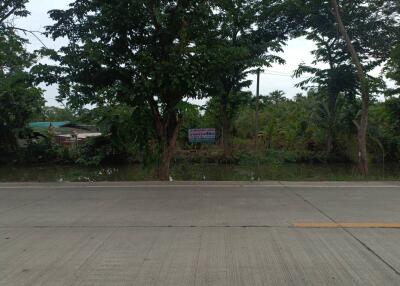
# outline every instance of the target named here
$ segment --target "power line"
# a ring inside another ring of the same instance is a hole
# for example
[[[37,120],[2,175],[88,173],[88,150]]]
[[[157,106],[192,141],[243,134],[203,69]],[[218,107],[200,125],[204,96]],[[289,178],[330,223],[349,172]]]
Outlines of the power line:
[[[292,77],[292,75],[277,74],[274,73],[264,72],[264,74],[272,75],[277,76],[288,77]]]
[[[276,76],[287,77],[299,79],[306,79],[310,77],[294,77],[293,75],[289,74],[280,73],[276,72],[263,72],[263,74],[271,75]]]
[[[288,75],[288,76],[292,74],[278,71],[276,71],[271,70],[267,72],[272,73],[284,75]]]

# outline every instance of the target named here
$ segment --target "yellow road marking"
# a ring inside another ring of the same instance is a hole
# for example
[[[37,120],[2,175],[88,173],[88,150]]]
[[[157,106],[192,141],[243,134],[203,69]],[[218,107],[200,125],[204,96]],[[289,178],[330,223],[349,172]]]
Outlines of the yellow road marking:
[[[293,226],[297,228],[399,228],[400,230],[400,223],[294,223]]]

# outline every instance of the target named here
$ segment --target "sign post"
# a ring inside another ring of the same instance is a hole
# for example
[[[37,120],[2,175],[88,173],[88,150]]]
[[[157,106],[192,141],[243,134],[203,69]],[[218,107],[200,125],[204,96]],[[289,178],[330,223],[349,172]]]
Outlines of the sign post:
[[[189,143],[193,144],[197,143],[214,144],[215,144],[216,140],[216,129],[212,128],[205,128],[201,129],[189,129],[188,137],[189,141]]]

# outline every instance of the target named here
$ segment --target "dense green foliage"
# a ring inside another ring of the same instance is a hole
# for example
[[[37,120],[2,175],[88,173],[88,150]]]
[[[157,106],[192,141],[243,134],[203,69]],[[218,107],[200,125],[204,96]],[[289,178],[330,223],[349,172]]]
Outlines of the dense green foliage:
[[[265,66],[269,67],[273,63],[284,63],[283,59],[275,54],[281,51],[285,41],[296,29],[298,23],[293,19],[288,1],[278,1],[274,0],[262,1],[223,1],[216,1],[216,11],[215,16],[220,24],[214,31],[214,39],[207,48],[213,52],[208,71],[212,88],[210,94],[212,100],[211,105],[219,105],[219,120],[221,128],[221,139],[223,147],[223,155],[228,161],[232,156],[232,144],[231,140],[232,126],[232,121],[245,93],[241,91],[251,85],[248,75]]]
[[[267,104],[262,105],[260,114],[262,147],[260,160],[275,160],[293,162],[355,162],[357,153],[356,138],[356,128],[353,122],[353,116],[361,104],[359,100],[343,97],[339,98],[337,104],[337,130],[341,131],[336,133],[334,148],[328,152],[326,148],[326,140],[329,124],[326,108],[323,104],[323,100],[327,95],[312,90],[305,96],[298,95],[293,99],[282,98],[274,101],[274,94],[262,98]],[[394,98],[383,102],[374,101],[371,105],[370,115],[371,119],[369,131],[369,139],[368,144],[372,161],[376,162],[389,161],[396,161],[400,159],[399,130],[400,101]],[[253,146],[253,128],[254,106],[248,105],[239,112],[235,122],[237,149],[251,154]]]
[[[14,26],[7,20],[14,16],[25,16],[29,13],[24,9],[26,1],[13,1],[4,1],[0,7],[0,152],[3,153],[2,161],[7,159],[7,154],[16,153],[18,148],[17,139],[23,137],[28,137],[26,126],[28,121],[34,114],[38,113],[44,102],[42,98],[41,90],[36,87],[33,75],[28,71],[36,59],[34,54],[28,52],[25,47],[27,41],[18,35]]]
[[[54,161],[93,165],[112,162],[156,162],[160,179],[168,179],[171,160],[198,160],[197,156],[205,157],[208,161],[275,162],[357,162],[360,152],[361,121],[367,126],[367,143],[370,160],[376,162],[400,160],[400,23],[400,5],[398,1],[368,0],[338,1],[341,18],[349,38],[343,37],[343,30],[329,0],[220,0],[212,1],[190,0],[120,1],[76,0],[65,10],[55,10],[48,12],[55,24],[47,28],[47,36],[55,39],[64,38],[69,40],[60,50],[41,49],[40,55],[49,57],[54,64],[38,64],[31,70],[37,60],[36,55],[25,50],[27,42],[20,34],[21,30],[13,25],[9,17],[24,17],[30,13],[25,9],[26,0],[4,0],[0,6],[0,152],[21,154],[30,161]],[[316,44],[311,65],[301,64],[293,73],[306,95],[286,95],[279,90],[257,99],[247,89],[250,85],[249,75],[274,63],[284,64],[282,50],[288,39],[303,36]],[[26,137],[29,132],[26,127],[29,120],[46,121],[66,121],[98,126],[103,135],[71,151],[55,145],[51,133],[39,140],[27,140],[28,147],[18,152],[18,139]],[[187,138],[188,128],[209,127],[217,129],[218,141],[216,146],[190,145]],[[64,103],[67,108],[43,107],[42,95],[35,82],[59,85],[59,101]],[[384,76],[372,77],[374,69],[384,67],[384,75],[395,83],[387,88]],[[259,134],[255,134],[255,112],[259,102]],[[202,107],[189,103],[198,98],[205,103]],[[355,63],[354,52],[359,58],[359,64]],[[255,135],[259,142],[255,151]]]
[[[51,83],[59,82],[60,88],[60,98],[68,101],[71,106],[79,107],[89,103],[100,107],[125,104],[131,107],[147,107],[153,124],[159,146],[161,162],[160,175],[165,179],[168,175],[169,166],[181,122],[181,117],[178,104],[186,97],[201,97],[204,84],[204,70],[207,65],[207,44],[210,40],[206,31],[213,28],[212,7],[208,2],[195,0],[187,1],[116,1],[110,2],[85,0],[73,3],[67,11],[57,10],[51,11],[50,16],[57,23],[48,29],[48,33],[55,39],[65,37],[69,39],[69,44],[58,51],[47,51],[53,60],[60,64],[56,66],[41,66],[42,74],[46,74],[44,79]]]
[[[397,46],[392,49],[390,58],[387,67],[387,77],[395,82],[396,86],[394,89],[390,89],[389,91],[389,95],[396,95],[400,94],[400,44],[397,45]]]
[[[13,17],[15,16],[20,17],[25,17],[30,14],[29,13],[26,9],[26,4],[29,0],[3,0],[0,6],[0,28],[3,29],[7,28],[11,28],[10,22],[9,20]]]

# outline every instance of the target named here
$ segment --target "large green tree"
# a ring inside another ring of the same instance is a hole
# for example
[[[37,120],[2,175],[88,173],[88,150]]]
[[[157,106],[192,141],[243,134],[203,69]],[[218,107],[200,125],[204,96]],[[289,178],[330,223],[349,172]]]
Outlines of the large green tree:
[[[309,23],[312,23],[311,28],[327,38],[328,42],[322,38],[327,44],[323,49],[327,51],[333,44],[347,53],[347,57],[341,62],[341,66],[345,65],[352,65],[357,76],[358,88],[359,93],[362,100],[362,107],[359,113],[355,117],[354,122],[357,128],[359,152],[359,165],[360,171],[364,174],[368,174],[367,138],[369,105],[372,95],[372,89],[375,85],[367,73],[387,60],[390,48],[394,40],[398,35],[398,21],[390,6],[396,1],[385,1],[377,0],[367,1],[363,0],[349,1],[324,0],[316,1],[309,1],[307,0],[299,2],[299,9],[305,11],[306,28]],[[327,55],[332,57],[332,53],[328,52]],[[325,31],[331,31],[329,36]],[[336,33],[336,39],[331,35]]]
[[[396,39],[394,44],[391,50],[390,58],[387,65],[387,77],[395,82],[396,86],[393,90],[390,90],[390,94],[400,94],[400,32],[399,23],[398,23],[397,27],[398,35],[395,39]],[[388,1],[386,9],[390,11],[395,11],[393,14],[397,16],[397,19],[400,23],[400,1]]]
[[[27,1],[9,1],[5,0],[0,5],[0,150],[7,152],[16,151],[17,147],[17,138],[19,134],[24,129],[27,122],[33,115],[38,113],[43,104],[42,91],[35,85],[33,77],[29,70],[36,59],[35,55],[26,50],[27,40],[18,35],[15,28],[10,20],[16,17],[29,15],[24,6]]]
[[[397,45],[397,46],[392,49],[390,58],[387,65],[386,74],[389,79],[393,80],[396,85],[396,87],[392,89],[389,90],[389,95],[396,95],[400,94],[400,44]]]
[[[367,138],[369,114],[369,107],[371,99],[371,83],[368,78],[368,66],[375,62],[382,62],[387,59],[389,50],[393,41],[391,37],[399,36],[398,32],[399,24],[397,16],[392,14],[384,5],[384,1],[366,1],[360,0],[350,4],[351,11],[354,10],[358,13],[354,19],[347,18],[349,23],[344,22],[345,18],[342,17],[342,12],[345,2],[341,6],[337,0],[331,0],[331,4],[338,30],[345,42],[353,63],[356,68],[359,82],[362,104],[360,119],[354,121],[358,131],[359,159],[359,169],[363,175],[368,175],[369,170],[368,165]],[[362,49],[356,50],[356,43]],[[356,28],[352,31],[350,24]],[[365,60],[366,55],[371,58]]]
[[[232,121],[239,105],[242,89],[250,86],[251,82],[248,78],[249,74],[253,73],[259,68],[270,65],[275,62],[281,63],[285,62],[280,57],[276,56],[276,52],[282,51],[282,46],[296,26],[294,14],[293,7],[288,1],[266,0],[217,0],[215,12],[221,23],[216,31],[216,38],[208,48],[214,50],[212,63],[209,74],[213,75],[213,96],[219,103],[220,108],[221,136],[224,158],[229,161],[232,157],[232,144],[231,135]]]
[[[145,1],[119,0],[111,1],[89,0],[81,0],[71,3],[68,10],[55,10],[50,12],[50,16],[56,23],[48,28],[48,32],[54,39],[64,37],[70,42],[57,52],[47,51],[59,66],[41,66],[42,72],[47,73],[45,80],[51,83],[60,83],[60,100],[67,100],[71,106],[81,106],[87,104],[99,106],[126,104],[131,106],[146,107],[151,111],[153,122],[142,121],[143,125],[155,127],[160,149],[159,178],[163,180],[168,179],[171,162],[181,121],[179,106],[183,99],[189,97],[201,97],[204,77],[204,67],[208,65],[206,56],[209,31],[213,28],[213,10],[209,1],[193,0],[163,0]]]
[[[325,130],[326,154],[328,160],[330,158],[335,147],[336,138],[339,130],[338,121],[338,114],[341,107],[339,97],[343,96],[351,98],[355,97],[358,87],[355,70],[351,63],[351,59],[346,49],[345,43],[338,36],[334,17],[329,7],[318,5],[314,2],[308,2],[307,5],[300,7],[300,11],[304,14],[304,23],[305,29],[299,34],[304,36],[309,40],[315,43],[316,49],[312,51],[314,58],[312,65],[300,64],[298,68],[294,73],[295,77],[299,78],[310,73],[312,76],[299,82],[297,86],[307,90],[318,91],[320,101],[318,114],[323,118],[320,122]]]

